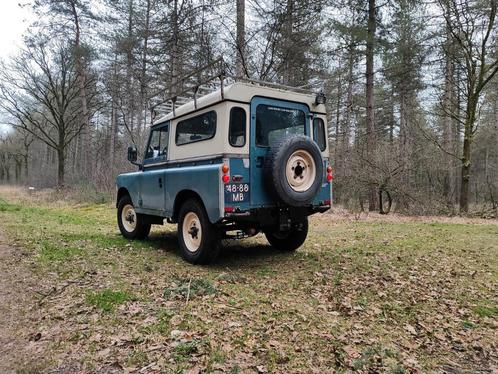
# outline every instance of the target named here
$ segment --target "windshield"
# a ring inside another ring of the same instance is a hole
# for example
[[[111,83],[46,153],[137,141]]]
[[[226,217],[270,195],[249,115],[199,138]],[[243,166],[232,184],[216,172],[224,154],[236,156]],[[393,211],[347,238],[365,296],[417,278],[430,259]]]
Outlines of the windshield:
[[[287,135],[294,134],[305,134],[305,114],[302,110],[296,109],[283,108],[274,106],[260,104],[257,106],[256,113],[256,145],[264,147],[271,145],[275,141]]]

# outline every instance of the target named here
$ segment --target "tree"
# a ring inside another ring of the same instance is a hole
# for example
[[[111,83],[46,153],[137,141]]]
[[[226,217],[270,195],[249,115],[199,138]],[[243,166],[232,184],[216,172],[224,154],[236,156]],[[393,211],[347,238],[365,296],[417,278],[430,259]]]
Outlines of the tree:
[[[0,106],[9,116],[8,124],[32,135],[57,152],[58,160],[57,186],[63,188],[65,180],[65,171],[66,151],[71,143],[81,132],[86,123],[81,121],[82,109],[80,103],[80,83],[72,53],[72,46],[67,43],[50,43],[46,41],[41,41],[28,45],[9,65],[3,64],[0,76]],[[85,90],[89,92],[94,79],[87,79],[85,83]]]
[[[366,55],[366,115],[367,159],[374,163],[375,155],[376,142],[375,123],[375,118],[374,113],[375,108],[374,95],[374,51],[376,27],[376,4],[375,0],[368,0],[368,23],[367,32]],[[373,211],[377,209],[377,192],[374,184],[370,182],[369,191],[369,210]]]
[[[236,75],[239,77],[245,76],[247,75],[245,47],[245,0],[236,0],[236,25],[237,30],[236,45],[237,52],[236,65]]]
[[[413,153],[417,127],[417,114],[420,110],[418,95],[424,87],[422,79],[422,69],[426,53],[424,46],[426,35],[423,23],[424,12],[418,1],[410,0],[394,0],[392,6],[392,26],[386,32],[388,36],[383,53],[383,66],[384,74],[391,86],[391,100],[393,104],[389,113],[391,117],[388,121],[390,142],[394,143],[394,124],[398,121],[399,129],[398,143],[399,161],[402,168],[402,177],[406,185],[410,183],[409,173],[416,158]],[[394,117],[394,104],[398,107],[396,119]]]
[[[442,108],[447,112],[444,114],[453,118],[463,126],[463,148],[462,153],[459,157],[461,164],[460,204],[460,213],[468,213],[469,203],[472,157],[472,148],[477,129],[477,123],[483,90],[498,72],[498,56],[493,55],[492,40],[492,35],[495,30],[498,2],[497,0],[488,0],[484,1],[476,0],[463,1],[457,0],[439,0],[439,5],[442,10],[447,28],[453,39],[455,44],[462,54],[462,58],[454,62],[463,68],[464,84],[458,87],[465,101],[462,113],[452,108]]]
[[[84,175],[89,179],[92,169],[92,148],[89,107],[86,89],[88,76],[88,57],[89,55],[88,46],[83,43],[82,28],[84,20],[93,21],[98,18],[91,10],[92,6],[89,0],[35,0],[33,4],[33,8],[38,15],[49,19],[49,30],[47,34],[52,37],[65,38],[68,32],[72,41],[72,50],[77,76],[81,106],[81,121],[84,123],[80,134],[82,138],[81,141],[80,154],[83,156],[81,166]]]

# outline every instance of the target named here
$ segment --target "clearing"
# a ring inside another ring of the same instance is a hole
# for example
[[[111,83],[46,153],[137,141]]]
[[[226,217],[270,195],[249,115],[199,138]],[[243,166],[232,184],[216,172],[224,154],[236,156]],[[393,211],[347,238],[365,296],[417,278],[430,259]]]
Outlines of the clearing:
[[[128,242],[119,235],[115,221],[115,208],[110,204],[86,205],[49,201],[46,196],[28,196],[20,190],[2,188],[0,192],[0,372],[141,372],[241,372],[384,372],[403,373],[414,372],[489,373],[498,371],[498,222],[481,220],[377,217],[356,220],[346,215],[326,214],[312,218],[310,235],[304,246],[295,253],[281,253],[269,248],[262,235],[250,240],[228,243],[216,264],[204,267],[188,265],[177,254],[176,226],[156,227],[148,241]]]

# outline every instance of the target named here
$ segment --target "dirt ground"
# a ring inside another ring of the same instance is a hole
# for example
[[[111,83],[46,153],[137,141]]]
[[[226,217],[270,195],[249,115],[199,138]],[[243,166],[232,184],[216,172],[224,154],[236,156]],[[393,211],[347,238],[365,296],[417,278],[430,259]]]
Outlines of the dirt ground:
[[[28,327],[34,318],[36,318],[37,310],[33,305],[35,298],[33,294],[33,280],[31,271],[20,264],[20,258],[23,254],[19,250],[6,243],[4,237],[0,233],[0,352],[0,373],[13,372],[22,365],[26,357],[32,357],[40,354],[38,347],[33,343],[36,339],[36,334],[31,335]]]

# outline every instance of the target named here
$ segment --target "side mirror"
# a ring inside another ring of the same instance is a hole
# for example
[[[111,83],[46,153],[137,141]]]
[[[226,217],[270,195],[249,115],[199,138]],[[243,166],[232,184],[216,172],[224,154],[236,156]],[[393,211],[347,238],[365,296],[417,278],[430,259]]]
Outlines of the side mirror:
[[[136,146],[133,145],[128,147],[128,162],[129,160],[132,164],[136,164],[136,163],[138,156],[138,152]]]

